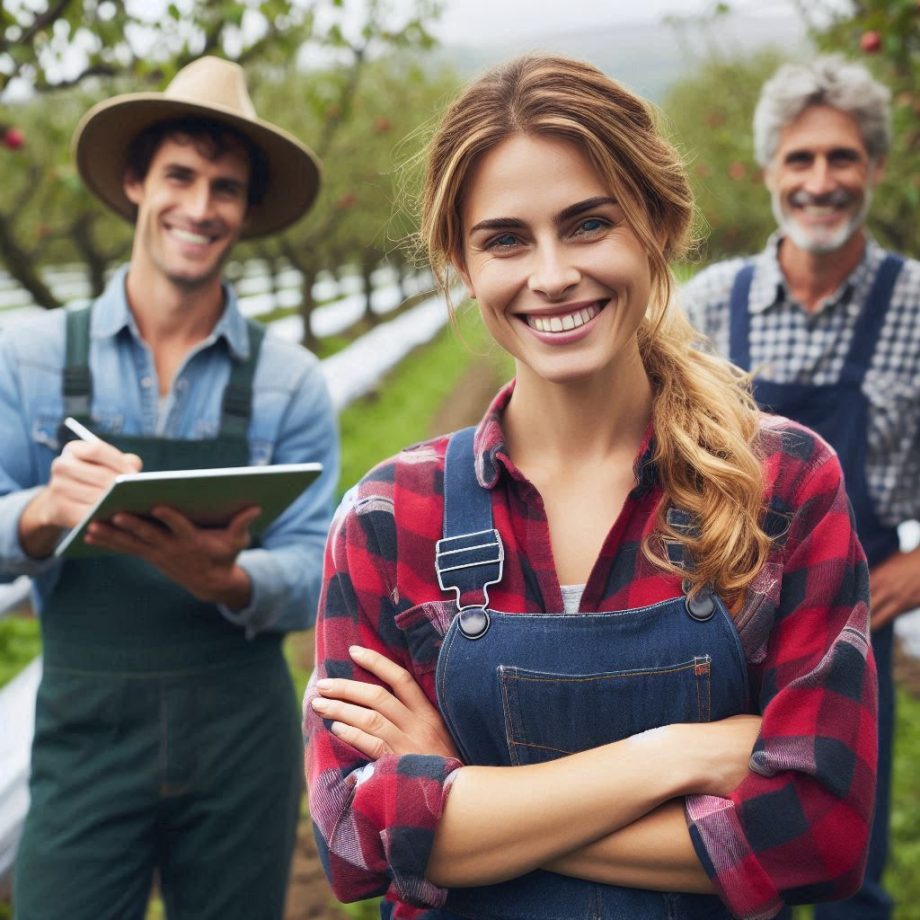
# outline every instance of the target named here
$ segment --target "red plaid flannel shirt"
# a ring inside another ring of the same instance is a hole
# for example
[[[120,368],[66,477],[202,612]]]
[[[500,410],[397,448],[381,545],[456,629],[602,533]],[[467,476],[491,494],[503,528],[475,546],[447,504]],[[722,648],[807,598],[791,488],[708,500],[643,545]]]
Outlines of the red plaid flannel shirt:
[[[748,776],[730,797],[689,796],[685,803],[693,844],[726,905],[736,917],[770,917],[783,905],[844,897],[858,887],[864,864],[873,799],[876,750],[876,690],[874,664],[868,642],[868,575],[863,553],[855,537],[839,465],[833,452],[812,432],[784,419],[763,415],[761,441],[768,519],[781,522],[770,558],[746,594],[735,619],[763,722]],[[435,706],[434,671],[441,639],[455,612],[454,601],[438,588],[434,565],[435,542],[442,536],[443,479],[446,436],[409,448],[371,471],[342,503],[329,536],[316,636],[317,676],[371,678],[353,665],[346,649],[353,644],[374,648],[410,670]],[[423,877],[435,832],[458,760],[418,755],[384,757],[372,765],[332,734],[311,708],[309,690],[304,707],[310,810],[327,873],[340,900],[353,900],[383,894],[394,903],[394,917],[419,918],[444,903],[446,894]],[[564,608],[553,564],[547,522],[538,493],[513,465],[505,449],[499,418],[512,390],[510,385],[499,394],[478,428],[475,445],[478,479],[492,494],[493,518],[505,545],[504,579],[489,590],[495,609],[533,613]],[[638,548],[652,526],[661,495],[651,454],[651,433],[635,462],[636,484],[607,539],[585,589],[580,609],[596,611],[634,608],[681,596],[680,580],[653,567]]]

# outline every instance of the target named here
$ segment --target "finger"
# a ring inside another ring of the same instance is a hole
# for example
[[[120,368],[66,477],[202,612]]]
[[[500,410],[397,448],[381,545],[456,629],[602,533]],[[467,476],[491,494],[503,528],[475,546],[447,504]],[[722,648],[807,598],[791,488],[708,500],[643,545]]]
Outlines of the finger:
[[[127,532],[113,526],[99,522],[95,522],[88,528],[83,540],[90,545],[107,550],[126,553],[133,555],[144,556],[149,552],[149,546]]]
[[[338,701],[343,705],[351,704],[365,711],[371,711],[378,714],[392,725],[404,725],[410,714],[405,707],[387,688],[374,684],[356,680],[325,678],[316,682],[316,689],[320,695],[316,700],[325,700],[331,703]],[[367,724],[360,727],[367,728]]]
[[[56,485],[70,482],[85,486],[91,487],[99,491],[107,489],[118,473],[106,465],[98,464],[68,453],[63,453],[52,461],[51,468],[51,482]]]
[[[151,515],[159,521],[171,532],[177,536],[189,537],[194,535],[198,528],[188,517],[172,507],[158,505],[151,509]]]
[[[388,754],[393,753],[382,740],[366,733],[352,726],[339,722],[333,722],[330,729],[336,736],[354,748],[366,758],[375,761]]]
[[[313,709],[327,720],[332,720],[360,730],[369,736],[379,739],[389,747],[401,733],[391,722],[377,711],[338,700],[321,697],[315,697],[312,702]]]
[[[894,619],[898,611],[896,603],[892,600],[887,600],[876,605],[873,605],[871,609],[870,622],[870,627],[872,631],[877,631],[885,626]]]
[[[115,515],[108,523],[123,533],[129,534],[140,541],[151,546],[161,546],[172,538],[171,532],[162,525],[139,516],[122,512]]]
[[[252,506],[242,510],[235,515],[227,526],[228,531],[234,539],[246,539],[248,543],[248,531],[253,522],[261,515],[262,511],[261,507],[257,506]]]
[[[132,473],[138,471],[142,465],[140,459],[137,455],[124,453],[105,441],[71,441],[63,448],[62,455],[72,456],[83,462],[105,467],[116,473]]]
[[[377,677],[389,686],[400,701],[410,709],[416,711],[420,709],[429,710],[434,709],[412,674],[390,659],[374,650],[355,645],[349,647],[349,653],[354,661],[365,670]]]

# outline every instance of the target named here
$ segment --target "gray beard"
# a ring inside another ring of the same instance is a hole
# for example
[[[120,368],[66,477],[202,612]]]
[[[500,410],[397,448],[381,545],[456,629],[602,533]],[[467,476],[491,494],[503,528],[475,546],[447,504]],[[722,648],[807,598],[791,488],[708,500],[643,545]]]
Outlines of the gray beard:
[[[793,216],[784,212],[778,193],[771,193],[771,205],[776,222],[782,234],[791,240],[795,246],[804,251],[814,254],[825,254],[834,252],[843,247],[860,229],[864,223],[871,205],[872,193],[871,187],[868,182],[860,209],[843,224],[833,231],[822,232],[818,238],[810,231],[802,227]]]

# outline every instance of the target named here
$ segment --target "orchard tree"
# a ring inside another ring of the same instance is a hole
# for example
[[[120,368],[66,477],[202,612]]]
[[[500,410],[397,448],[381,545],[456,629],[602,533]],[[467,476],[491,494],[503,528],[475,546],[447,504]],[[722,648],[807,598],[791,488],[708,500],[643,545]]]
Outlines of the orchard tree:
[[[301,311],[306,346],[315,348],[310,319],[315,306],[312,291],[319,272],[350,264],[363,276],[370,321],[371,274],[386,256],[397,251],[400,243],[414,225],[394,216],[398,194],[395,180],[399,163],[418,150],[425,132],[418,129],[438,112],[449,92],[457,86],[457,78],[447,71],[432,72],[414,48],[401,46],[376,57],[356,47],[348,64],[290,76],[282,83],[264,83],[267,114],[281,107],[293,118],[292,129],[317,151],[324,163],[321,193],[311,213],[282,236],[261,249],[284,256],[302,275]],[[397,255],[390,260],[403,267],[406,261]]]
[[[214,53],[246,64],[258,106],[260,85],[286,79],[304,57],[339,63],[344,75],[339,96],[313,99],[318,128],[316,147],[327,146],[346,114],[352,86],[366,57],[388,46],[423,46],[431,41],[424,25],[438,12],[433,0],[416,0],[408,11],[398,15],[376,0],[214,0],[140,3],[123,0],[43,0],[4,0],[0,12],[0,155],[5,181],[0,191],[0,262],[42,307],[58,306],[57,300],[44,283],[38,268],[50,259],[77,259],[85,264],[93,293],[99,293],[110,262],[125,255],[131,233],[83,190],[69,159],[69,138],[80,115],[95,101],[122,92],[161,88],[184,65],[201,54]],[[289,98],[274,120],[290,129],[297,113]]]
[[[696,73],[678,83],[665,100],[664,107],[674,139],[687,161],[698,208],[704,222],[698,234],[701,239],[699,258],[706,261],[732,254],[759,251],[775,226],[760,169],[753,154],[752,117],[761,86],[783,60],[776,52],[766,52],[753,57],[715,58],[702,63]]]

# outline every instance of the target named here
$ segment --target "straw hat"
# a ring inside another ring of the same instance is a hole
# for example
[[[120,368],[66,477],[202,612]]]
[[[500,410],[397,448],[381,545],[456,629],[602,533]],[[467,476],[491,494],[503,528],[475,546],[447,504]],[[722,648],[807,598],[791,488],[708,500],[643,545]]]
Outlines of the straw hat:
[[[99,103],[87,112],[77,126],[72,144],[78,170],[87,187],[118,214],[133,222],[136,209],[124,194],[123,183],[128,147],[140,132],[159,121],[199,117],[228,125],[248,138],[265,156],[268,167],[267,189],[262,201],[252,211],[242,236],[252,238],[279,231],[301,217],[313,203],[319,187],[319,161],[309,149],[289,133],[257,117],[247,89],[245,74],[239,64],[206,55],[181,69],[162,93],[149,92],[120,95]]]

